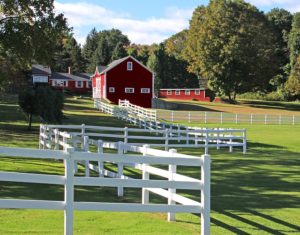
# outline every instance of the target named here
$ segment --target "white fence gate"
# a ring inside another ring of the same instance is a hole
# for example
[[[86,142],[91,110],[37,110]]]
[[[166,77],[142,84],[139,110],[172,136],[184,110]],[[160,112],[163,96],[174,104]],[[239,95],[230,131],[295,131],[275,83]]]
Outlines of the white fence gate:
[[[41,150],[21,148],[14,148],[0,147],[0,157],[15,157],[60,160],[64,160],[65,174],[62,176],[55,175],[11,172],[0,172],[0,181],[34,183],[64,185],[64,201],[34,200],[12,199],[0,199],[0,208],[37,209],[64,210],[64,234],[68,235],[73,234],[74,210],[109,211],[144,212],[163,212],[168,213],[168,220],[175,220],[175,213],[201,213],[201,234],[210,235],[210,159],[209,155],[204,155],[200,158],[176,153],[174,150],[166,151],[151,149],[147,146],[140,147],[136,146],[126,145],[122,143],[112,144],[111,147],[119,149],[117,154],[107,153],[103,153],[103,149],[104,145],[97,141],[98,153],[77,151],[64,142],[60,143],[64,150]],[[142,188],[141,203],[120,203],[98,202],[90,202],[74,201],[74,187],[78,185],[85,186],[97,186],[118,187],[118,196],[122,196],[124,192],[124,188]],[[91,177],[87,174],[84,176],[76,176],[77,162],[84,162],[85,166],[89,166],[89,161],[98,162],[98,169],[99,177]],[[176,173],[177,166],[197,166],[201,168],[201,179],[196,179]],[[199,190],[200,202],[188,198],[176,193],[176,189]],[[126,176],[123,171],[123,166],[131,166],[141,170],[141,179],[133,179]],[[149,202],[149,192],[157,194],[168,199],[168,204],[154,204]],[[114,174],[113,178],[103,177],[108,175],[104,168],[105,162],[117,164],[118,168],[118,172]],[[163,180],[155,180],[150,178],[150,175],[157,175],[167,179]],[[166,170],[151,166],[156,164],[168,166],[168,170]],[[135,152],[135,154],[124,154],[125,149],[129,152]]]

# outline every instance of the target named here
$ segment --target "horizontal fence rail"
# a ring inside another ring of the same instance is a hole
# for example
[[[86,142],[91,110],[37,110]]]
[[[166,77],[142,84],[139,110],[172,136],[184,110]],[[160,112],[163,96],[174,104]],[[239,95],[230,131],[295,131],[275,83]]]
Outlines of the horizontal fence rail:
[[[238,123],[247,124],[261,124],[270,125],[268,124],[277,125],[295,125],[300,124],[300,115],[285,115],[277,114],[279,115],[269,114],[258,114],[248,113],[250,114],[242,113],[234,113],[216,112],[184,111],[177,111],[163,110],[159,110],[157,114],[159,120],[163,120],[169,122],[177,122],[182,121],[190,123],[196,122],[205,124],[212,123],[218,123],[222,124],[227,123],[240,124]]]
[[[178,125],[166,124],[162,126],[157,126],[157,129],[152,129],[124,128],[101,126],[92,126],[81,124],[83,125],[40,125],[40,146],[50,148],[59,149],[58,146],[68,142],[72,146],[83,145],[84,137],[88,137],[94,140],[103,140],[107,142],[116,142],[121,141],[125,143],[141,146],[147,144],[153,147],[162,147],[166,150],[173,148],[197,148],[201,147],[205,149],[205,154],[208,154],[209,148],[216,148],[218,149],[226,147],[231,153],[234,148],[242,148],[243,153],[246,153],[247,146],[246,133],[246,129],[218,128],[203,128],[187,127]]]
[[[57,146],[53,145],[52,148],[61,148],[64,150],[39,150],[33,149],[0,147],[0,162],[2,157],[11,157],[34,158],[58,160],[63,160],[66,173],[62,176],[55,175],[12,172],[6,172],[0,171],[0,181],[31,183],[52,184],[64,185],[64,201],[9,199],[0,199],[0,208],[35,209],[64,210],[65,214],[64,218],[65,222],[65,234],[73,234],[73,216],[74,210],[78,210],[140,212],[161,212],[168,213],[168,220],[171,221],[175,220],[175,213],[196,213],[201,214],[201,234],[210,234],[210,155],[204,155],[200,157],[191,156],[177,153],[174,149],[167,151],[152,149],[147,145],[141,146],[134,146],[120,142],[116,143],[105,143],[99,140],[95,142],[86,136],[84,138],[84,144],[81,149],[72,147],[65,141],[64,141]],[[91,186],[116,187],[118,196],[124,196],[124,188],[142,188],[141,203],[84,202],[80,201],[74,201],[74,187],[79,185],[84,186]],[[183,175],[177,173],[177,166],[194,166],[199,167],[199,179]],[[200,200],[196,201],[175,192],[178,189],[195,190],[200,191],[199,196]],[[168,203],[154,204],[150,202],[149,197],[150,192],[168,199]],[[140,178],[131,178],[125,174],[124,167],[130,167],[139,172]],[[79,176],[76,174],[78,163],[85,167],[85,176]],[[113,164],[117,167],[117,172],[113,172],[104,168],[106,163]],[[97,172],[100,177],[89,177],[90,170]],[[105,153],[104,149],[115,149],[118,153]],[[166,165],[167,169],[158,168],[157,165]],[[152,175],[161,177],[162,179],[152,179]]]
[[[150,133],[158,135],[156,137],[143,135],[141,134],[135,135],[143,131],[136,129],[127,129],[124,132],[124,139],[119,139],[127,143],[139,144],[133,141],[135,140],[147,140],[147,144],[158,147],[165,147],[165,151],[170,148],[189,147],[201,147],[205,148],[205,153],[208,154],[208,148],[215,147],[218,149],[222,147],[228,147],[230,152],[232,152],[233,147],[242,147],[244,153],[246,153],[247,144],[246,135],[246,129],[218,128],[198,128],[157,121],[157,114],[144,114],[151,111],[143,111],[144,110],[148,110],[135,105],[130,104],[128,101],[119,100],[119,106],[110,105],[110,111],[108,112],[102,107],[108,105],[100,100],[95,100],[95,107],[103,112],[110,114],[146,130],[150,130]],[[98,135],[99,136],[109,138],[122,138],[120,133],[118,134],[107,133],[97,134],[95,132],[94,136]],[[122,111],[115,112],[111,111],[117,109]],[[131,111],[131,107],[134,107],[135,111]],[[111,128],[111,132],[117,131]],[[142,111],[136,111],[139,109]],[[138,113],[144,113],[141,115]],[[92,137],[92,134],[88,135]],[[135,132],[135,134],[130,133]]]

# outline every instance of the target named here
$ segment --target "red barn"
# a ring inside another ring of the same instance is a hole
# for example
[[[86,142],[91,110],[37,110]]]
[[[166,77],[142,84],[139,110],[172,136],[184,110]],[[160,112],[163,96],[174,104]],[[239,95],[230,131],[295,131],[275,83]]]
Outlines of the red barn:
[[[125,99],[130,101],[130,103],[146,108],[150,108],[154,97],[154,77],[152,72],[148,68],[131,56],[130,56],[114,61],[107,66],[97,66],[95,73],[92,77],[93,95],[93,99],[108,99],[113,103],[118,104],[119,99],[123,100]]]
[[[209,103],[210,99],[210,96],[207,95],[207,89],[201,88],[193,88],[191,89],[160,89],[160,92],[159,97],[162,98],[166,98],[184,100],[191,100],[208,101]]]

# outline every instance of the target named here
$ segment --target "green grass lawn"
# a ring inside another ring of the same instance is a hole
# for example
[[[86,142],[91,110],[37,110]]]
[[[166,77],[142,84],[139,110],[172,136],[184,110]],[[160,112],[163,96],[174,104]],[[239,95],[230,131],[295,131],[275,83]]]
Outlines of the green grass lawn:
[[[211,234],[300,234],[300,126],[276,125],[217,125],[221,127],[226,126],[247,128],[248,146],[248,153],[244,156],[240,148],[229,154],[228,149],[210,150],[212,158],[212,191]],[[199,234],[200,228],[198,215],[182,214],[177,215],[178,222],[167,223],[166,214],[156,213],[127,213],[105,212],[75,212],[75,234]],[[0,209],[0,234],[63,234],[63,211],[27,210],[8,210]],[[27,125],[24,115],[19,111],[14,98],[0,99],[0,146],[38,147],[38,124],[36,119],[32,131],[27,131]],[[83,124],[114,126],[124,126],[124,122],[94,110],[90,99],[75,99],[69,96],[66,101],[64,124]],[[0,182],[0,198],[15,198],[57,200],[63,200],[63,186],[32,184],[23,184]],[[10,171],[33,172],[56,174],[63,174],[64,169],[62,164],[57,161],[46,161],[4,158],[0,160],[0,171]],[[112,188],[90,187],[76,187],[75,200],[98,201],[134,202],[140,199],[140,190],[126,189],[124,198],[120,199],[116,197],[116,189]],[[198,177],[200,169],[190,168],[178,168],[179,172],[184,172],[192,176]],[[199,156],[203,153],[203,149],[179,149],[178,152]],[[193,193],[192,197],[199,197]],[[216,125],[206,125],[211,127]]]

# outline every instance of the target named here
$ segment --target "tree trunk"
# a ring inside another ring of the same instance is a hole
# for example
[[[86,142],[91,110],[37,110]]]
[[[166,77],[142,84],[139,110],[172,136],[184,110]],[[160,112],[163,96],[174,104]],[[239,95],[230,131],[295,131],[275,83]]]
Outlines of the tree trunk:
[[[29,114],[29,123],[28,130],[31,130],[32,124],[32,114]]]

